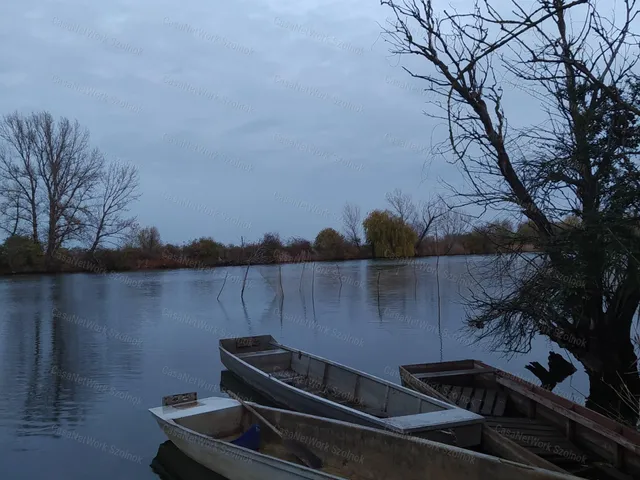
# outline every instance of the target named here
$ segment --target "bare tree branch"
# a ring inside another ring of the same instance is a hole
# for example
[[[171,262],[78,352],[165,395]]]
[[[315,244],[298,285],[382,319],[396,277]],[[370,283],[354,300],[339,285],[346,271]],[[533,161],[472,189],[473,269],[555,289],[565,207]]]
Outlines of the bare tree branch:
[[[87,209],[87,224],[92,238],[89,250],[90,255],[107,239],[118,240],[123,240],[127,237],[129,230],[135,225],[136,217],[122,217],[128,212],[130,204],[139,198],[138,188],[139,184],[138,170],[132,165],[109,164],[100,175],[99,182],[99,194],[94,204]]]
[[[416,214],[416,207],[410,194],[404,194],[398,187],[394,191],[386,194],[386,199],[391,208],[392,212],[400,218],[404,223],[410,223],[414,218]]]
[[[361,237],[359,235],[362,223],[361,211],[359,206],[349,203],[345,203],[342,214],[343,226],[346,240],[359,248],[361,244]]]

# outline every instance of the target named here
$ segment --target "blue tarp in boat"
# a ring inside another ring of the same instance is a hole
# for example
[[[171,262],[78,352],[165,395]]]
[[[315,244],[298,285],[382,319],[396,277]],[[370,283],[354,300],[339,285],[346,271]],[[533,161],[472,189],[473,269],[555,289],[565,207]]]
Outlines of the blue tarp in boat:
[[[260,444],[260,428],[259,424],[254,424],[245,432],[238,438],[230,442],[235,445],[253,450],[258,451]]]

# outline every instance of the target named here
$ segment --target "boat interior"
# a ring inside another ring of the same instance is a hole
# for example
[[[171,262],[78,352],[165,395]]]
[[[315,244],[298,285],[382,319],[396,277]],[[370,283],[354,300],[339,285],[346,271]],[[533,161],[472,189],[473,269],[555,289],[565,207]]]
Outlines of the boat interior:
[[[263,336],[221,340],[222,347],[244,361],[277,379],[297,388],[345,406],[379,418],[386,418],[442,411],[447,408],[423,398],[418,400],[416,396],[390,383],[378,381],[346,368],[276,343],[272,336]]]
[[[173,419],[177,424],[193,431],[224,442],[247,448],[262,454],[300,465],[305,465],[301,460],[282,444],[280,438],[267,427],[251,412],[240,405],[235,404],[223,409],[216,409]],[[318,470],[341,477],[348,469],[348,465],[342,465],[342,461],[338,462],[332,462],[323,457],[323,466]],[[307,441],[303,446],[317,455],[323,446]],[[283,429],[281,432],[285,438],[293,438],[294,432]],[[204,399],[199,402],[202,406],[208,399]],[[257,405],[253,405],[257,409],[261,408]],[[261,410],[262,415],[267,415]],[[358,477],[363,479],[368,477]]]
[[[408,365],[401,367],[401,375],[406,372],[429,388],[420,390],[427,394],[437,393],[438,398],[445,399],[454,405],[485,416],[486,425],[505,437],[547,461],[572,474],[583,478],[607,480],[631,480],[632,477],[622,473],[612,465],[593,453],[592,445],[580,445],[585,431],[571,422],[550,408],[534,401],[526,395],[527,388],[516,391],[522,380],[515,381],[496,374],[497,370],[481,362],[473,360],[463,360],[443,363]],[[543,390],[542,394],[551,393]]]
[[[490,457],[480,456],[464,450],[410,437],[390,434],[383,431],[342,422],[331,422],[326,419],[259,405],[250,405],[278,429],[284,438],[309,450],[321,460],[322,465],[318,470],[337,477],[355,480],[377,480],[382,478],[410,480],[423,480],[427,478],[446,478],[450,480],[476,479],[511,480],[517,476],[520,480],[552,478],[526,467]],[[214,397],[199,400],[196,407],[182,410],[171,408],[172,413],[166,416],[185,428],[218,440],[251,449],[265,455],[300,465],[305,464],[283,444],[282,440],[247,409],[233,400]],[[255,437],[256,429],[258,433],[257,442]]]

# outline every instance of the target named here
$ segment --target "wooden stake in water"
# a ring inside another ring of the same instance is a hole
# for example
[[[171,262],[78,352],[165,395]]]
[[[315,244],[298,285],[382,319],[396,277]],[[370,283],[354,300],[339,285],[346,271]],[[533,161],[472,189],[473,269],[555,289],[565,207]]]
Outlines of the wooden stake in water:
[[[342,288],[343,284],[340,271],[338,264],[336,264],[337,271],[338,273],[338,277],[340,282],[340,286],[339,295],[340,295]]]
[[[247,277],[250,266],[250,263],[248,263],[247,266],[243,280],[242,288],[241,293],[241,298],[243,301],[243,298],[246,282]]]
[[[223,284],[221,288],[217,297],[217,300],[219,300],[219,298],[223,290],[227,280],[228,275],[228,271],[227,269]]]
[[[279,279],[280,293],[283,298],[284,296],[284,294],[282,282],[282,266],[280,263],[279,268]]]
[[[315,262],[314,262],[312,267],[313,271],[312,276],[312,305],[315,310],[314,294],[315,280]]]
[[[304,272],[306,264],[306,262],[303,262],[303,266],[301,274],[299,289],[299,291],[302,291],[302,285]]]

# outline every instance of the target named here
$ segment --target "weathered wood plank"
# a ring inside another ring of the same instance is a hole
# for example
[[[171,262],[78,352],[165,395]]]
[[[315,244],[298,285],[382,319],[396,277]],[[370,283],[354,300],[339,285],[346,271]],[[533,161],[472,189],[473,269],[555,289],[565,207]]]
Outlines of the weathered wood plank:
[[[497,391],[493,390],[487,390],[486,397],[485,397],[483,406],[480,413],[484,416],[491,414]]]
[[[454,404],[456,404],[460,397],[462,391],[462,387],[456,386],[451,389],[451,390],[447,396],[452,400]]]
[[[506,437],[501,435],[491,428],[486,427],[483,431],[483,445],[489,453],[500,456],[506,459],[521,463],[523,463],[553,471],[565,473],[563,469],[534,454]]]
[[[546,433],[561,434],[564,438],[564,436],[559,429],[552,426],[542,424],[540,425],[524,424],[512,422],[491,421],[490,423],[500,424],[505,426],[516,430],[536,432],[542,434]]]
[[[535,425],[540,423],[540,420],[527,418],[528,417],[524,417],[518,416],[520,417],[502,416],[494,416],[490,415],[486,417],[488,421],[499,421],[504,423],[508,422],[515,423],[519,423]]]
[[[489,373],[494,371],[494,369],[477,369],[473,368],[475,369],[457,370],[439,371],[435,372],[415,373],[414,376],[419,379],[427,379],[444,377],[448,377],[469,375],[484,374]]]
[[[442,385],[441,393],[447,398],[449,393],[453,387],[451,385],[445,384],[446,385]]]
[[[461,408],[466,409],[470,402],[473,391],[473,387],[465,387],[463,390],[461,395],[457,403],[457,405]]]
[[[614,431],[608,429],[592,420],[565,408],[542,396],[524,387],[513,381],[502,377],[498,377],[497,382],[534,400],[540,404],[578,423],[623,446],[637,455],[640,455],[640,445],[634,444],[630,441]]]
[[[474,413],[479,413],[482,402],[486,392],[486,390],[481,388],[476,388],[474,392],[470,403],[468,407],[469,410]]]
[[[503,416],[506,406],[507,399],[506,395],[502,394],[503,393],[498,393],[492,414],[492,415],[497,416]]]
[[[475,361],[471,359],[466,360],[461,360],[423,364],[403,365],[406,370],[413,375],[427,372],[452,371],[475,368]]]

